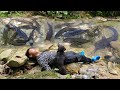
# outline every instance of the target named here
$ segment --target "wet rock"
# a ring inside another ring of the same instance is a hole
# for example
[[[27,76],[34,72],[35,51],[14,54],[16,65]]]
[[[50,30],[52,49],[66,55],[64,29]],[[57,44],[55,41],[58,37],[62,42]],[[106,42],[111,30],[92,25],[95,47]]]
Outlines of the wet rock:
[[[73,79],[82,79],[82,75],[75,75],[75,78]]]
[[[120,57],[120,42],[118,41],[113,41],[110,43],[112,47],[116,50],[117,55]]]
[[[81,66],[77,63],[70,63],[72,64],[68,64],[65,66],[67,71],[71,73],[72,74],[74,74],[79,73],[80,67]]]
[[[76,76],[75,75],[71,75],[71,78],[74,79],[75,79]]]
[[[88,76],[88,79],[98,79],[103,77],[104,76],[108,76],[109,72],[108,74],[107,64],[102,60],[96,63],[94,63],[83,65],[82,66],[80,69],[80,74],[82,75],[87,75]],[[85,77],[87,78],[86,76]]]
[[[82,24],[84,25],[80,25],[79,24],[79,28],[84,30],[91,29],[91,27],[87,24]],[[77,28],[78,28],[78,27],[74,27]]]
[[[115,68],[115,67],[112,62],[108,62],[108,69],[109,73],[114,75],[118,75],[118,73],[116,69]]]
[[[96,17],[96,21],[97,20],[105,22],[107,21],[107,19],[102,17]]]
[[[8,24],[11,19],[12,18],[4,18],[6,19],[2,19],[2,21],[4,24]]]
[[[8,50],[3,50],[5,51],[1,52],[0,56],[0,60],[7,61],[8,61],[8,60],[11,55],[13,51],[12,49],[6,49]]]
[[[120,42],[118,41],[112,41],[111,44],[112,47],[117,49],[120,50],[120,48],[118,47],[120,44]]]
[[[116,63],[120,64],[118,63],[120,63],[120,59],[115,56],[111,56],[107,55],[105,56],[105,60]]]
[[[79,73],[80,71],[80,74],[86,74],[87,71],[83,69],[80,69]]]
[[[3,74],[5,69],[4,70],[4,65],[0,65],[0,74]]]
[[[22,47],[24,48],[19,48],[17,52],[12,56],[12,59],[11,57],[7,63],[8,66],[11,67],[19,67],[25,64],[28,59],[25,55],[26,52],[28,48],[26,48]]]
[[[0,65],[2,65],[6,63],[4,61],[0,61]]]
[[[83,79],[89,79],[91,78],[87,75],[83,75],[82,78]]]

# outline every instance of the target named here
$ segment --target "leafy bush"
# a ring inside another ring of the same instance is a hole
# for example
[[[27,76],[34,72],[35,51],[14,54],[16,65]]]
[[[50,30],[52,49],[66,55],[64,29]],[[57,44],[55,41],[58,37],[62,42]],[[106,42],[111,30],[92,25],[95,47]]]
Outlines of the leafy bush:
[[[108,17],[113,17],[120,16],[120,11],[34,11],[33,10],[32,15],[41,15],[54,18],[67,19],[69,19],[74,18],[72,19],[79,18],[92,16],[93,17],[97,16]]]
[[[66,19],[69,18],[79,18],[80,16],[80,11],[34,11],[33,10],[32,15],[41,15],[54,18]]]
[[[7,17],[12,16],[16,16],[31,15],[29,16],[36,15],[40,15],[49,17],[53,18],[68,19],[75,19],[79,18],[93,16],[91,17],[98,16],[109,17],[113,17],[120,16],[120,11],[0,11],[0,17]]]
[[[8,16],[8,12],[10,11],[0,11],[0,16],[3,17],[7,17]]]
[[[120,11],[89,11],[89,14],[92,16],[98,16],[109,17],[113,17],[120,16]]]
[[[0,17],[4,17],[15,16],[19,16],[24,14],[24,11],[0,11]]]

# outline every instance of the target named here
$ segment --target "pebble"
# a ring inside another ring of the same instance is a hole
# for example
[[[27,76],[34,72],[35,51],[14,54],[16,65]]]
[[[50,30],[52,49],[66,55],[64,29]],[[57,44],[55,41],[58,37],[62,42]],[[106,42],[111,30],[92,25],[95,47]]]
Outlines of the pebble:
[[[89,79],[91,78],[87,75],[83,75],[82,78],[83,79]]]

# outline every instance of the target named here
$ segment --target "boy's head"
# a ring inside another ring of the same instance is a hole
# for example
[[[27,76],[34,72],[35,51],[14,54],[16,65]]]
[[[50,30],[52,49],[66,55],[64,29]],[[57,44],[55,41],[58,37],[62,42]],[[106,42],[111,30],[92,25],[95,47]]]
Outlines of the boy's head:
[[[37,48],[32,48],[34,47],[30,48],[26,51],[25,55],[29,58],[36,58],[37,55],[38,57],[39,51]]]

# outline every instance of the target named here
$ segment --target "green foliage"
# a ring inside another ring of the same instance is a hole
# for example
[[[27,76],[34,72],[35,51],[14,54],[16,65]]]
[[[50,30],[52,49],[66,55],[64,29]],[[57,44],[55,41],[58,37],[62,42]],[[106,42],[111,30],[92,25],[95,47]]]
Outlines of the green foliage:
[[[0,11],[0,17],[7,17],[8,15],[8,11]]]
[[[96,16],[109,17],[113,17],[120,16],[120,11],[0,11],[0,17],[7,17],[16,16],[20,16],[27,15],[25,16],[30,15],[30,16],[35,15],[40,15],[53,18],[66,19],[74,19],[86,17],[92,16],[92,17]]]
[[[41,15],[54,18],[67,19],[75,19],[80,18],[93,16],[92,17],[98,16],[107,17],[113,17],[120,16],[120,11],[35,11],[34,13],[34,10],[32,15]]]
[[[0,11],[0,17],[7,17],[16,16],[20,16],[24,14],[24,11]]]
[[[41,15],[53,18],[67,19],[70,18],[68,19],[73,18],[79,18],[80,17],[80,13],[79,12],[81,11],[36,11],[31,13],[33,14],[31,15]]]
[[[88,13],[93,16],[98,16],[109,17],[113,17],[120,16],[120,11],[89,11]]]

